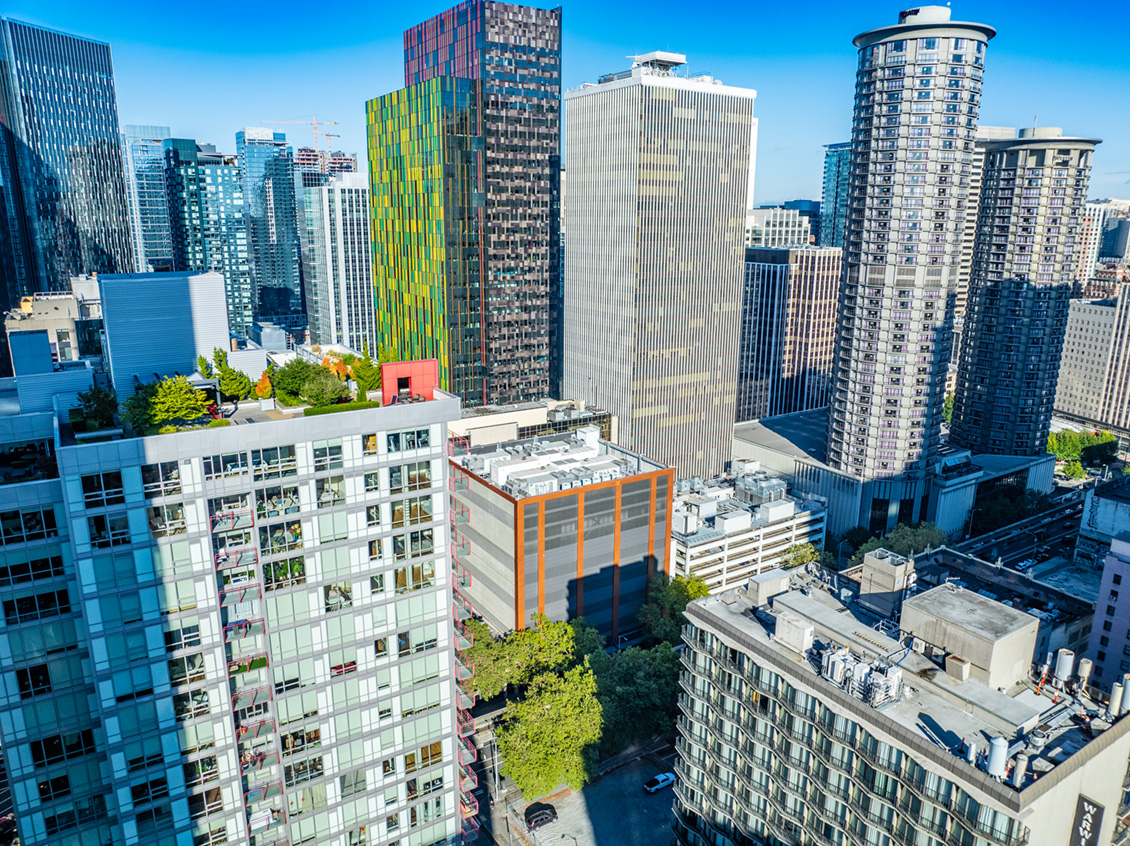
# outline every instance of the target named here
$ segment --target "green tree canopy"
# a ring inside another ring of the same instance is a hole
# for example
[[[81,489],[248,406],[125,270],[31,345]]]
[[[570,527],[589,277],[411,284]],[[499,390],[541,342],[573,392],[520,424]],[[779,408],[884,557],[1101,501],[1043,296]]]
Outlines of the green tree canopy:
[[[592,664],[597,680],[597,695],[604,719],[601,747],[607,754],[613,754],[632,744],[646,741],[655,735],[669,732],[673,729],[677,708],[678,679],[680,668],[677,654],[670,644],[663,643],[649,649],[634,647],[607,656],[602,654],[603,661]]]
[[[1048,437],[1048,452],[1055,455],[1057,460],[1065,462],[1079,461],[1087,464],[1102,463],[1109,464],[1117,459],[1117,438],[1108,431],[1084,432],[1072,430],[1064,430],[1057,432],[1051,432]]]
[[[942,416],[943,421],[948,424],[951,422],[953,413],[955,393],[951,391],[946,394],[944,400]]]
[[[253,387],[250,378],[243,372],[229,367],[225,367],[220,370],[219,387],[221,394],[228,399],[240,400],[248,397]]]
[[[578,663],[582,663],[586,657],[593,658],[597,655],[605,655],[606,641],[597,628],[591,624],[583,617],[573,619],[569,624],[573,631],[574,643],[574,660]]]
[[[197,370],[203,378],[213,378],[214,374],[212,366],[206,357],[202,355],[198,355],[196,361]]]
[[[1066,463],[1063,471],[1068,478],[1073,479],[1081,479],[1086,477],[1086,472],[1081,462],[1077,460],[1071,460]]]
[[[912,556],[928,548],[935,549],[945,544],[949,537],[932,522],[921,522],[916,525],[901,524],[881,538],[870,538],[858,548],[852,559],[852,566],[861,563],[866,553],[882,547],[901,556]]]
[[[544,673],[533,679],[523,700],[510,703],[496,733],[499,752],[503,758],[502,773],[512,779],[527,800],[550,793],[562,784],[579,790],[592,774],[602,733],[602,708],[597,696],[597,682],[591,669],[586,663],[562,673]]]
[[[487,624],[477,620],[469,620],[467,626],[473,638],[473,645],[467,652],[467,660],[473,667],[476,688],[483,699],[491,699],[510,686],[523,687],[531,683],[538,675],[563,669],[572,663],[574,656],[574,634],[570,623],[550,621],[545,615],[532,615],[534,627],[510,633],[506,638],[495,638]]]
[[[83,416],[92,430],[112,427],[114,421],[114,415],[118,407],[116,396],[111,390],[93,385],[90,390],[76,394]]]
[[[158,426],[169,423],[188,422],[205,415],[210,404],[208,397],[202,392],[197,390],[182,376],[162,378],[150,403],[152,422]]]
[[[792,568],[800,566],[816,561],[820,561],[820,554],[812,544],[806,543],[801,544],[795,544],[789,547],[784,551],[782,561],[782,566],[786,568]]]
[[[301,358],[294,358],[285,365],[277,370],[271,377],[277,391],[283,391],[294,397],[299,396],[306,381],[313,371],[321,368]]]
[[[153,417],[152,402],[158,390],[158,382],[154,381],[138,386],[134,394],[125,400],[121,409],[121,419],[131,427],[135,434],[142,436],[154,433],[158,427]]]
[[[474,669],[473,682],[480,697],[485,700],[492,699],[504,690],[511,680],[512,674],[510,665],[506,658],[506,640],[496,639],[487,624],[477,619],[469,619],[466,624],[469,633],[473,640],[472,647],[465,652],[466,661]]]
[[[853,549],[857,549],[873,537],[867,527],[863,526],[856,526],[845,533],[843,540],[851,545]]]
[[[988,499],[978,507],[971,520],[970,534],[974,536],[985,534],[1050,509],[1053,504],[1050,498],[1045,494],[1033,491],[1005,493]]]
[[[709,595],[709,589],[705,582],[697,576],[671,578],[661,573],[655,576],[649,586],[647,600],[639,614],[640,622],[654,641],[676,644],[681,641],[681,631],[686,622],[684,612],[688,602]]]
[[[316,407],[331,405],[337,401],[349,395],[348,389],[342,381],[326,368],[314,367],[309,374],[299,393],[300,397]],[[281,370],[279,376],[283,375]]]

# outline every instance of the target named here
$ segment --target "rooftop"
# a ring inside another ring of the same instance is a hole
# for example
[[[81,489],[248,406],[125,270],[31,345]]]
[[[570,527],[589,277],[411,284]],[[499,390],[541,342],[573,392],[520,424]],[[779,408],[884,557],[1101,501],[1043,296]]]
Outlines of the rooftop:
[[[772,611],[756,607],[743,589],[695,601],[686,609],[692,623],[706,622],[714,630],[738,640],[758,663],[797,679],[818,693],[848,716],[883,731],[902,742],[917,759],[931,758],[956,775],[999,793],[1015,794],[1063,763],[1112,725],[1101,704],[1084,695],[1074,681],[1061,683],[1028,678],[1001,692],[976,679],[959,680],[925,655],[878,631],[872,616],[862,612],[855,603],[841,603],[820,578],[801,576],[793,590],[772,600]],[[985,751],[994,738],[1005,739],[1008,761],[1023,751],[1028,757],[1028,771],[1018,779],[991,778],[980,755],[972,765],[965,756],[968,744]],[[969,604],[980,625],[993,626],[989,608],[1002,616],[1006,628],[1022,615],[968,591],[955,591],[948,612],[959,617],[966,613],[961,606]],[[790,617],[812,627],[811,647],[801,655],[782,626],[795,626]],[[882,691],[879,697],[859,686],[861,677]],[[837,661],[847,662],[847,677],[834,669]],[[1117,724],[1120,734],[1130,725]]]
[[[828,417],[827,407],[807,411],[739,423],[734,428],[734,439],[755,442],[764,447],[794,457],[809,458],[821,463],[826,462],[826,446],[825,441]]]
[[[918,608],[971,632],[994,640],[998,640],[1018,631],[1030,628],[1033,622],[1033,616],[978,593],[947,582],[903,601],[903,608]]]
[[[710,543],[740,531],[769,525],[792,517],[800,511],[824,511],[822,504],[804,500],[788,495],[786,483],[763,472],[756,471],[732,478],[720,477],[705,484],[696,479],[677,481],[673,506],[672,537],[689,545]],[[729,516],[749,514],[748,519],[725,525]]]
[[[573,432],[511,441],[472,448],[469,453],[457,459],[465,469],[496,487],[518,498],[530,497],[660,470],[664,466],[600,439],[597,426],[587,426]]]

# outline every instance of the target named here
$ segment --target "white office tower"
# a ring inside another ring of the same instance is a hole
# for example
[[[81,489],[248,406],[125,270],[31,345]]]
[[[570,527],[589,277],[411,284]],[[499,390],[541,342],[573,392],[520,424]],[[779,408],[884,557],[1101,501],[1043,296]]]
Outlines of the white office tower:
[[[756,125],[753,90],[725,86],[712,77],[679,75],[685,56],[654,51],[636,58],[631,70],[609,75],[565,95],[569,191],[563,227],[566,233],[564,314],[564,395],[583,397],[620,416],[620,445],[677,468],[680,475],[713,476],[729,461],[735,408],[746,211],[752,188]]]
[[[899,24],[862,33],[853,40],[859,51],[852,147],[852,169],[827,441],[829,465],[866,481],[862,511],[870,512],[869,528],[877,532],[922,519],[927,470],[939,447],[946,374],[951,355],[955,298],[986,43],[996,32],[983,24],[951,22],[948,7],[927,6],[900,13]]]

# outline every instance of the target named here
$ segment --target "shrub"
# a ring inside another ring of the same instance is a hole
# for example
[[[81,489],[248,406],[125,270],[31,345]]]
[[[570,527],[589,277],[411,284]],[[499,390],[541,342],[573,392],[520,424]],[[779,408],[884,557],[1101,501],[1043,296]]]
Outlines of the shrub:
[[[333,405],[308,408],[303,411],[304,416],[315,416],[340,412],[382,407],[380,401],[353,401],[355,402],[341,403]]]

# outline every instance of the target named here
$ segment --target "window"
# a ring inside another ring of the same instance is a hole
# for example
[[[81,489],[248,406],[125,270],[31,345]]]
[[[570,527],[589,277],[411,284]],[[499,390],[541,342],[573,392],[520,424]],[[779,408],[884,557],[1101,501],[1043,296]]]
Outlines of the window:
[[[185,513],[183,503],[170,503],[153,506],[148,509],[148,523],[150,532],[153,538],[161,538],[186,533]]]
[[[381,522],[381,505],[372,505],[367,507],[366,511],[367,525],[370,527],[378,527]]]
[[[23,562],[9,560],[6,565],[0,563],[0,586],[10,586],[19,583],[62,576],[64,572],[62,556],[53,556],[48,558],[41,558]]]
[[[228,842],[226,826],[219,826],[208,831],[194,835],[193,846],[222,846]]]
[[[209,698],[207,689],[199,689],[187,693],[177,694],[173,698],[175,716],[178,721],[184,721],[209,714]]]
[[[371,593],[375,595],[378,594],[383,593],[385,584],[384,574],[378,574],[370,577],[370,585]]]
[[[369,472],[364,475],[365,492],[374,492],[379,491],[381,487],[380,482],[380,476],[379,472]]]
[[[429,428],[387,433],[387,442],[388,452],[393,453],[421,448],[426,448],[430,446],[430,437]]]
[[[167,779],[163,777],[158,777],[151,780],[130,786],[132,801],[136,805],[152,801],[159,798],[167,797],[169,793]]]
[[[392,502],[392,527],[397,528],[427,522],[432,519],[432,497],[429,495],[420,497],[414,497]]]
[[[42,664],[15,670],[21,698],[25,699],[33,697],[39,694],[51,692],[52,688],[47,664]]]
[[[218,776],[217,760],[215,756],[209,756],[196,761],[190,762],[183,765],[185,784],[188,788],[217,780]]]
[[[63,775],[42,781],[38,783],[38,789],[41,800],[46,802],[64,797],[71,794],[68,775]]]
[[[301,549],[303,545],[301,522],[295,520],[284,523],[280,523],[259,527],[260,539],[260,546],[265,554],[276,554],[296,549]]]
[[[195,622],[189,622],[185,620],[180,620],[180,628],[170,631],[166,631],[164,635],[166,650],[170,652],[185,648],[198,647],[201,643],[199,627]]]
[[[418,752],[406,753],[405,758],[405,767],[407,774],[415,771],[441,762],[442,758],[442,743],[437,741],[430,744],[424,745]]]
[[[304,760],[294,761],[285,765],[284,772],[287,788],[322,777],[324,773],[323,759],[320,755]]]
[[[204,681],[205,677],[204,664],[202,653],[197,652],[181,657],[174,658],[168,662],[170,683],[174,685],[181,685]]]
[[[341,475],[317,480],[316,485],[317,508],[326,508],[338,505],[344,502],[344,479]]]
[[[94,751],[95,745],[93,732],[90,728],[79,732],[57,735],[30,742],[30,746],[33,763],[38,767],[43,767],[60,762],[80,757]]]
[[[347,773],[340,776],[340,786],[342,798],[347,798],[365,791],[366,787],[366,780],[364,767]]]
[[[69,597],[67,589],[55,590],[9,600],[5,600],[3,604],[5,619],[8,625],[12,625],[70,613]]]
[[[402,594],[435,586],[435,562],[423,562],[423,563],[410,566],[397,568],[395,572],[395,593]]]
[[[326,585],[324,588],[325,612],[330,613],[352,607],[352,588],[349,582],[344,583]]]
[[[258,481],[288,477],[297,475],[297,465],[295,447],[291,445],[261,450],[252,450],[251,455],[251,463],[254,469],[254,480]]]
[[[378,436],[375,434],[370,434],[362,436],[362,442],[363,454],[367,456],[376,455],[378,452]]]
[[[342,456],[342,440],[338,438],[324,441],[315,441],[313,445],[314,467],[315,472],[336,469],[342,469],[343,465]]]
[[[382,771],[383,775],[395,774],[396,770],[396,758],[390,758],[384,760],[382,763]]]
[[[380,658],[387,656],[388,652],[388,640],[386,636],[375,640],[374,645],[374,649],[375,657]]]
[[[1106,616],[1112,617],[1116,614],[1116,609],[1114,605],[1108,605],[1106,611]]]
[[[249,498],[247,494],[237,494],[209,499],[209,513],[211,520],[212,531],[228,531],[240,528],[246,528],[252,526],[252,519],[249,507]]]
[[[437,645],[438,628],[434,623],[415,629],[401,632],[397,634],[399,656],[403,657],[433,648]]]
[[[205,479],[210,480],[240,476],[248,473],[248,461],[245,453],[231,453],[227,454],[209,456],[204,458]]]
[[[124,504],[125,500],[124,495],[122,477],[120,471],[112,471],[81,476],[81,481],[85,506],[89,508]]]
[[[1100,646],[1109,646],[1109,637],[1104,636],[1100,638]]]
[[[142,466],[142,476],[143,486],[146,497],[162,496],[181,493],[178,462],[172,461]]]
[[[1097,652],[1097,661],[1105,661],[1106,657],[1106,653],[1101,650]]]
[[[128,544],[130,540],[128,521],[125,515],[112,516],[108,515],[96,515],[88,518],[88,526],[92,545],[96,548],[106,548]]]
[[[166,804],[151,807],[138,812],[136,818],[139,831],[144,835],[164,829],[174,824],[170,805]]]
[[[93,820],[105,815],[105,801],[103,796],[95,795],[66,804],[59,813],[44,818],[45,831],[49,834],[56,834],[85,822]]]
[[[301,729],[282,735],[283,756],[286,756],[309,749],[320,747],[321,743],[319,728]]]
[[[7,545],[54,537],[58,536],[57,525],[54,510],[49,507],[42,509],[38,508],[25,511],[10,511],[0,513],[0,542]]]
[[[389,468],[390,482],[390,489],[392,493],[421,490],[431,487],[431,469],[430,462],[424,461]]]
[[[394,560],[400,561],[432,554],[434,550],[434,535],[432,529],[425,529],[392,537]]]
[[[1111,582],[1115,585],[1121,585],[1122,578],[1120,574],[1114,574]]]
[[[188,800],[190,818],[195,819],[224,811],[221,791],[219,787],[206,790],[204,793],[190,796]]]
[[[375,539],[369,541],[369,556],[370,560],[379,560],[382,556],[382,543],[380,539]]]
[[[283,561],[263,564],[264,579],[267,591],[279,590],[306,583],[304,558],[298,557]]]
[[[256,492],[257,515],[261,518],[277,517],[281,515],[298,513],[301,506],[298,487],[294,485],[287,485],[283,486],[274,486],[261,489]]]
[[[328,656],[330,665],[330,676],[339,676],[351,673],[357,670],[356,657],[356,647],[349,647],[344,649],[331,651]]]
[[[1103,626],[1103,630],[1108,632],[1112,630],[1112,621],[1104,621]]]

